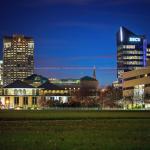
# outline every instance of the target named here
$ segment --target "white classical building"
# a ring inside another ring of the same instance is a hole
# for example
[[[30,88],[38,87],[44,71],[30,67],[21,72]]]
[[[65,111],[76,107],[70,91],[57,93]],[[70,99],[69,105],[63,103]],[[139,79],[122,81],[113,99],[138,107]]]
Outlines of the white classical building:
[[[19,108],[26,109],[30,107],[30,108],[35,107],[39,107],[38,101],[39,95],[39,89],[27,84],[27,83],[18,80],[4,87],[2,91],[1,92],[1,97],[0,95],[1,101],[1,107],[3,107],[7,109],[15,109]]]

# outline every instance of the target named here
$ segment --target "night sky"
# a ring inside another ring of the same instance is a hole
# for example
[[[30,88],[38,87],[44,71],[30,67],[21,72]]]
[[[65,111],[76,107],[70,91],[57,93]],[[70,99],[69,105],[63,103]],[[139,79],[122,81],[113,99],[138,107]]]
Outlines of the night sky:
[[[79,78],[86,75],[92,76],[92,67],[96,65],[97,78],[100,82],[100,85],[107,85],[112,83],[116,78],[116,33],[121,25],[126,27],[138,34],[146,34],[147,38],[150,39],[150,0],[0,0],[0,42],[1,53],[2,51],[2,38],[4,35],[21,34],[34,37],[35,43],[35,63],[36,73],[38,73],[48,77],[65,78]]]

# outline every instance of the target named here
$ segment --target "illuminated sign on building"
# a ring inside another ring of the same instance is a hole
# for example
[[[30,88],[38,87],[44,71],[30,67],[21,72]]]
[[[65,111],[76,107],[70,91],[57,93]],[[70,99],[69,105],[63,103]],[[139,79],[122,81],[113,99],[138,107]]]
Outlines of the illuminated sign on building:
[[[130,37],[129,40],[131,42],[140,42],[142,40],[140,38],[132,37]]]

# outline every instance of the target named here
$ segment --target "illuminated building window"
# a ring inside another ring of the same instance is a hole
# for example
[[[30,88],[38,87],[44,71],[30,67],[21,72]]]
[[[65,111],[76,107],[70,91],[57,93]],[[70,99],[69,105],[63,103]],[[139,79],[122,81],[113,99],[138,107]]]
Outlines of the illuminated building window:
[[[4,48],[10,48],[11,46],[11,42],[6,43],[4,44]]]
[[[32,48],[30,49],[34,48],[34,43],[28,43],[28,48]]]
[[[32,97],[32,105],[37,105],[37,97]]]
[[[123,59],[143,59],[143,57],[141,56],[124,56]]]
[[[123,45],[123,49],[135,49],[135,45]]]
[[[143,64],[143,62],[133,61],[127,61],[129,62],[124,62],[124,64],[129,65],[139,65]]]
[[[123,51],[123,54],[135,54],[133,55],[139,54],[143,54],[143,52],[142,51],[138,51],[134,50],[136,51]]]
[[[14,105],[19,105],[19,97],[14,97]]]
[[[28,97],[23,97],[23,105],[28,105]]]

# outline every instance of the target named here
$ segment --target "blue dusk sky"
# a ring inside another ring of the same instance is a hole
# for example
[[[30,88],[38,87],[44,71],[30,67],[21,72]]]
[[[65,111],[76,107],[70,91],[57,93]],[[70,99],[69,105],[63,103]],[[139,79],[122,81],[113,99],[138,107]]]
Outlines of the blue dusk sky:
[[[92,76],[93,66],[96,66],[96,72],[100,85],[107,85],[112,83],[116,78],[116,33],[119,29],[120,26],[124,26],[138,34],[145,34],[149,40],[150,38],[150,0],[0,0],[0,39],[1,57],[2,55],[2,39],[4,35],[21,34],[33,37],[35,41],[35,72],[48,77],[57,78],[79,78],[86,75]]]

